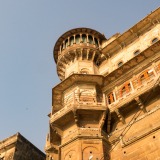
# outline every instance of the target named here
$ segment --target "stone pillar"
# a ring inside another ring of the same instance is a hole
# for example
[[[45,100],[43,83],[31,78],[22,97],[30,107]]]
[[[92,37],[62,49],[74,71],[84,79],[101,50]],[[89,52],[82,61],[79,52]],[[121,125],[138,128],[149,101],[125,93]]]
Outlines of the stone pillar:
[[[116,95],[114,90],[113,93],[114,101],[116,101]]]
[[[87,43],[89,43],[88,34],[86,34],[87,39]]]
[[[93,40],[93,44],[95,45],[95,39],[94,35],[92,36]]]
[[[65,41],[63,41],[63,48],[61,49],[65,49]]]
[[[60,51],[60,55],[62,51],[61,48],[62,46],[60,44],[60,50],[59,48]]]
[[[70,46],[70,37],[68,37],[68,46]]]
[[[130,83],[132,91],[134,91],[134,88],[131,80]]]
[[[87,61],[89,58],[89,48],[87,51]]]
[[[98,37],[97,41],[98,39],[98,47],[100,47],[100,41]]]
[[[77,35],[73,35],[74,37],[74,42],[73,42],[75,45],[76,41],[75,36]]]
[[[80,43],[84,42],[83,41],[82,38],[82,34],[80,32]]]

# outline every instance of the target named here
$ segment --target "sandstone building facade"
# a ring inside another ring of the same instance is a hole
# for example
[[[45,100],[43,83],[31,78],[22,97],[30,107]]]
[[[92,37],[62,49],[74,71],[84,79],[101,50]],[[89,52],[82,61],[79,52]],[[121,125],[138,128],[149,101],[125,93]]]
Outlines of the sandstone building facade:
[[[8,138],[1,141],[0,142],[0,160],[45,160],[46,158],[45,154],[42,152],[31,143],[19,133],[16,134]]]
[[[52,109],[49,115],[49,133],[47,137],[45,149],[47,156],[47,160],[137,160],[156,160],[160,159],[160,78],[160,8],[158,8],[128,30],[122,34],[117,33],[108,39],[102,34],[92,29],[86,28],[76,28],[68,31],[61,36],[56,42],[53,53],[55,61],[57,65],[57,72],[61,82],[52,89]]]

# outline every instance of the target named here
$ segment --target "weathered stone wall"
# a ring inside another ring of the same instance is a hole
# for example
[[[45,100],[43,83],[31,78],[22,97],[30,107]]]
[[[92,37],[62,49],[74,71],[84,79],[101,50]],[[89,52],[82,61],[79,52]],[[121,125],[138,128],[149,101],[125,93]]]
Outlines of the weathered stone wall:
[[[146,49],[152,45],[152,40],[155,38],[160,38],[160,24],[158,24],[152,28],[144,34],[139,37],[137,37],[137,39],[133,41],[130,45],[126,46],[119,51],[120,52],[115,53],[115,55],[109,58],[104,62],[103,63],[99,68],[99,72],[104,75],[105,75],[106,72],[110,73],[111,72],[118,68],[118,63],[122,61],[124,63],[125,63],[134,57],[134,52],[138,50],[141,52]],[[102,50],[103,52],[103,49]]]
[[[121,143],[118,144],[112,152],[111,150],[111,159],[116,160],[159,160],[160,158],[160,130],[158,130],[148,135],[143,137],[136,141],[131,144],[128,145],[122,148]],[[153,129],[151,125],[149,129]],[[135,126],[133,129],[137,130],[136,129]],[[142,125],[144,126],[145,124],[143,123]]]
[[[86,37],[90,38],[89,34],[93,33],[93,41],[95,36],[99,38],[98,45],[89,41],[84,44],[83,40],[79,43],[68,45],[69,36],[65,34],[60,37],[57,42],[54,49],[54,57],[57,63],[57,69],[60,79],[63,80],[58,86],[53,89],[53,111],[50,115],[50,141],[47,141],[46,151],[48,160],[53,158],[57,160],[136,160],[156,160],[160,159],[160,139],[158,136],[160,133],[160,125],[159,121],[160,109],[160,82],[159,78],[160,74],[160,23],[159,8],[131,28],[122,34],[116,34],[107,40],[100,33],[83,28],[75,29],[66,32],[73,37],[77,34],[82,35],[84,30],[88,32]],[[79,73],[73,75],[73,73]]]
[[[0,160],[45,160],[46,158],[45,154],[42,152],[26,139],[19,133],[16,134],[0,142]]]
[[[44,154],[43,154],[34,147],[29,143],[24,143],[24,141],[21,141],[19,140],[16,145],[16,151],[15,149],[14,159],[17,160],[33,160],[31,159],[36,160],[45,160],[45,158]]]

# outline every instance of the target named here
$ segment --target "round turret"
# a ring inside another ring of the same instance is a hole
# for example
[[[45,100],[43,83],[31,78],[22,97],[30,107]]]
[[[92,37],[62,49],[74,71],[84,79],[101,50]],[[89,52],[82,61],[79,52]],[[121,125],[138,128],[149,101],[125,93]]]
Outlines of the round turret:
[[[99,74],[98,67],[102,62],[103,60],[101,53],[101,42],[107,39],[102,34],[92,29],[86,28],[78,28],[70,30],[62,35],[57,41],[54,48],[53,53],[55,61],[57,64],[57,72],[60,79],[63,80],[69,76],[74,73],[87,74]]]

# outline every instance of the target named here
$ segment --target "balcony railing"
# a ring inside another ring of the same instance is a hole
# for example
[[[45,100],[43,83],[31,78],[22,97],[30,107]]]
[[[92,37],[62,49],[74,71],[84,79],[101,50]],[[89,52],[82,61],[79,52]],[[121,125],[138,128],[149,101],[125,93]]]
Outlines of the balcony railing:
[[[80,100],[82,99],[78,99],[77,100],[76,95],[74,92],[71,97],[70,101],[67,102],[63,104],[64,107],[55,113],[51,115],[51,119],[50,120],[51,122],[55,120],[61,116],[62,116],[67,113],[75,109],[75,108],[80,109],[86,107],[89,109],[93,109],[99,107],[105,108],[107,107],[106,105],[106,101],[105,96],[103,93],[103,97],[101,101],[96,101],[98,100],[93,99],[93,101],[84,101],[84,99]]]
[[[159,79],[159,76],[154,76],[156,77],[153,77],[149,80],[140,85],[136,88],[130,92],[126,94],[122,97],[118,99],[113,103],[108,106],[111,112],[113,112],[115,109],[120,107],[127,103],[129,103],[131,101],[135,98],[146,92],[155,86]]]

